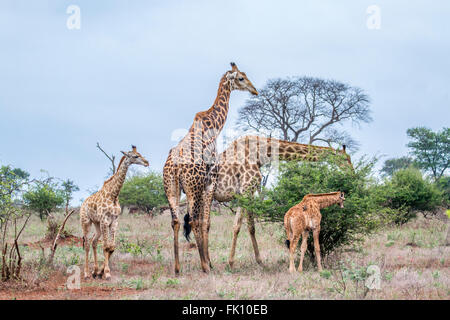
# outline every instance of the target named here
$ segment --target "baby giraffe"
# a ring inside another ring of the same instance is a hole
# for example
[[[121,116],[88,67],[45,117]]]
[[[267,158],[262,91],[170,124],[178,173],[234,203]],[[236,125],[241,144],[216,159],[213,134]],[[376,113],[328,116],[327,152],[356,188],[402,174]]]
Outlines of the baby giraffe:
[[[119,194],[124,182],[128,168],[132,164],[139,164],[148,167],[149,163],[141,154],[137,152],[136,147],[132,145],[132,151],[126,152],[121,151],[123,154],[116,172],[112,177],[105,181],[103,187],[97,192],[86,199],[83,203],[80,209],[80,220],[83,233],[83,246],[85,250],[85,262],[84,275],[85,279],[90,277],[89,270],[89,249],[88,235],[90,230],[91,224],[94,224],[96,233],[92,240],[92,244],[94,260],[94,270],[91,276],[100,278],[104,275],[107,280],[111,278],[109,264],[109,260],[115,249],[115,236],[118,224],[118,218],[121,212],[121,208],[118,199]],[[97,260],[97,244],[101,235],[103,238],[103,244],[104,262],[103,267],[99,271]]]
[[[287,211],[284,218],[284,223],[287,236],[286,244],[290,251],[290,263],[289,270],[292,274],[295,270],[294,259],[296,247],[298,243],[300,236],[302,236],[301,253],[300,263],[298,269],[301,273],[303,269],[303,260],[307,244],[308,235],[310,230],[313,230],[314,245],[314,249],[317,262],[318,270],[322,271],[320,252],[319,239],[321,216],[320,209],[328,207],[334,204],[339,204],[341,208],[343,208],[345,199],[344,193],[340,191],[336,192],[319,194],[309,194],[304,197],[300,203],[294,206]]]

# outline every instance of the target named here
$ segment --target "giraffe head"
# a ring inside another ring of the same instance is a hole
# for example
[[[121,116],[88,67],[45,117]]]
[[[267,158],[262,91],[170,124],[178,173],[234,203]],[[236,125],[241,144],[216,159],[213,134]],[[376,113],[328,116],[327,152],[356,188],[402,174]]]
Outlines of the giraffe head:
[[[251,82],[247,77],[245,73],[239,70],[234,62],[231,62],[232,70],[231,70],[226,73],[226,77],[230,83],[231,85],[231,89],[234,90],[248,91],[252,94],[254,95],[258,95],[258,92]]]
[[[344,208],[345,195],[344,192],[340,191],[340,194],[338,203],[340,207],[340,208]]]
[[[135,164],[142,165],[146,167],[150,166],[149,165],[149,162],[138,152],[135,146],[132,146],[132,150],[128,152],[121,151],[125,158],[125,162],[126,161],[130,164]]]

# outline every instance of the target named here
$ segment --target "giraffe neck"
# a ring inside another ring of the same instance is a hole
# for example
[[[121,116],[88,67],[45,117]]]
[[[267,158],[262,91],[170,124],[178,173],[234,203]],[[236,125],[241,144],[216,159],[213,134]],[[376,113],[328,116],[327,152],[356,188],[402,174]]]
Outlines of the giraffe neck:
[[[274,144],[280,146],[278,151],[279,155],[279,159],[287,161],[295,160],[318,161],[320,155],[328,151],[333,151],[333,149],[329,147],[316,146],[312,145],[304,144],[271,138],[268,138],[268,144]],[[268,152],[268,158],[272,157],[271,148]]]
[[[120,192],[126,177],[127,171],[130,164],[126,160],[124,155],[121,160],[119,164],[118,168],[115,174],[110,178],[106,181],[105,181],[103,189],[106,189],[106,193],[110,195],[110,197],[114,200],[118,198]]]
[[[216,98],[211,108],[206,111],[203,116],[211,121],[203,124],[209,129],[214,129],[218,131],[217,135],[219,134],[225,124],[229,108],[229,102],[231,91],[231,86],[230,82],[225,75],[221,79],[219,85]]]
[[[289,161],[290,160],[296,160],[317,161],[321,153],[328,151],[333,151],[333,148],[302,144],[278,139],[255,136],[245,136],[234,141],[221,155],[221,161],[228,161],[238,163],[242,163],[243,159],[247,163],[257,163],[261,166],[273,161],[276,156],[281,160]]]
[[[314,201],[319,205],[320,209],[322,209],[330,206],[339,202],[340,196],[340,192],[332,192],[334,193],[318,194],[310,194],[304,197],[306,198]]]

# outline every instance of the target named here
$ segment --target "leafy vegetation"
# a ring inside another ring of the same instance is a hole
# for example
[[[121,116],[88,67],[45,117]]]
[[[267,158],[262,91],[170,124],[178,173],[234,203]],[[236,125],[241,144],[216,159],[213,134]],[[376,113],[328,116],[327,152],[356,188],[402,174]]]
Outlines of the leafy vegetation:
[[[396,158],[392,158],[385,161],[382,170],[381,168],[381,173],[385,176],[392,177],[392,176],[396,171],[410,167],[417,167],[417,165],[411,157],[405,156],[404,157]]]
[[[270,190],[265,190],[265,198],[239,197],[239,204],[246,209],[252,211],[267,220],[282,222],[285,214],[291,207],[300,202],[307,193],[322,193],[340,191],[345,192],[346,200],[344,209],[334,206],[321,210],[322,215],[320,241],[322,254],[326,255],[340,246],[352,243],[361,239],[362,235],[370,233],[378,227],[383,216],[378,213],[383,210],[378,203],[376,198],[372,197],[372,190],[375,182],[371,175],[372,169],[377,159],[363,160],[356,164],[354,171],[340,166],[337,157],[328,157],[328,161],[310,162],[290,162],[281,164],[279,178],[274,188]],[[308,242],[308,251],[313,256],[312,236]]]
[[[422,173],[418,169],[412,168],[407,168],[395,172],[391,180],[387,180],[384,185],[380,187],[383,191],[381,196],[385,196],[384,205],[396,210],[391,217],[392,221],[399,225],[407,222],[416,215],[416,211],[434,211],[442,202],[441,192],[438,190],[437,186],[427,179],[423,177]]]
[[[415,157],[415,160],[419,167],[427,172],[431,173],[435,181],[438,181],[445,173],[450,166],[450,128],[444,128],[440,131],[436,132],[424,127],[418,127],[414,128],[407,129],[407,135],[411,140],[407,145],[410,149],[411,154]]]
[[[167,202],[165,195],[162,176],[160,173],[150,172],[149,174],[143,175],[135,175],[125,181],[118,199],[122,205],[132,205],[137,206],[141,211],[148,212],[159,206],[166,204]]]
[[[58,207],[62,206],[65,202],[65,197],[61,189],[59,189],[57,184],[52,182],[50,178],[49,180],[42,183],[37,183],[32,186],[29,191],[24,194],[23,198],[24,202],[28,208],[38,213],[41,220],[42,220]]]

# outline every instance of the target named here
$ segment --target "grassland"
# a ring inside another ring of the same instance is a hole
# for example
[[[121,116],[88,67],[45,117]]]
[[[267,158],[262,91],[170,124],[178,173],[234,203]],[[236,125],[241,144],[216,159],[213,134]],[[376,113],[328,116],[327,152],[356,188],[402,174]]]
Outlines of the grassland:
[[[237,246],[234,269],[230,269],[227,264],[232,232],[233,216],[228,214],[213,214],[210,235],[210,252],[214,268],[209,275],[200,270],[197,248],[181,239],[181,275],[176,278],[173,272],[172,233],[169,215],[165,214],[153,218],[143,215],[127,215],[120,216],[120,226],[117,238],[117,248],[111,261],[112,280],[108,281],[95,279],[81,280],[81,290],[69,290],[66,286],[69,265],[78,265],[82,271],[84,260],[84,252],[79,242],[68,242],[58,247],[52,269],[44,263],[42,249],[35,246],[22,246],[23,262],[22,281],[0,283],[0,299],[7,299],[450,299],[450,247],[445,245],[449,222],[443,217],[424,218],[420,217],[402,226],[388,226],[376,233],[365,238],[364,242],[342,249],[326,258],[324,262],[325,270],[320,274],[306,258],[305,271],[301,274],[288,274],[288,254],[283,242],[285,237],[282,225],[257,223],[256,233],[264,264],[263,268],[256,264],[246,226],[242,227]],[[21,239],[21,243],[28,244],[39,241],[45,234],[46,224],[34,216]],[[377,265],[380,271],[381,288],[368,290],[365,284],[368,265]],[[77,237],[81,236],[78,215],[69,218],[66,229]],[[102,258],[102,250],[99,244],[99,257]],[[44,255],[48,255],[48,249],[44,249]]]

